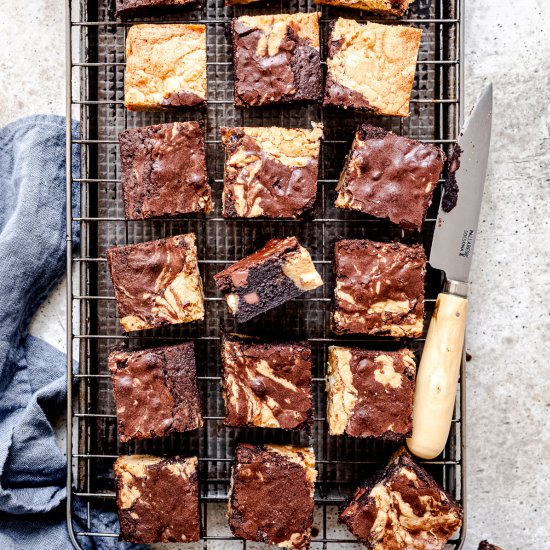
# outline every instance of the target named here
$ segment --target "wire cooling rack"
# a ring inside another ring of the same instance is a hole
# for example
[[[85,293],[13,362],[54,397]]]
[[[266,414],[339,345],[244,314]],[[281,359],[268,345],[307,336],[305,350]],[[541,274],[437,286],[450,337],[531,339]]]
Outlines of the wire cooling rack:
[[[67,227],[70,241],[72,223],[81,225],[81,253],[74,259],[69,251],[68,274],[79,272],[78,284],[68,283],[68,370],[71,374],[73,347],[78,349],[79,371],[69,385],[68,414],[68,526],[76,548],[84,537],[118,537],[117,532],[93,532],[94,518],[103,508],[115,508],[112,466],[117,455],[136,452],[197,454],[200,466],[200,483],[204,536],[198,548],[246,548],[248,543],[232,538],[223,516],[229,485],[231,461],[237,441],[288,443],[314,446],[318,474],[312,548],[350,548],[356,541],[336,523],[336,507],[365,478],[385,463],[395,447],[375,442],[328,436],[325,420],[325,369],[328,345],[339,341],[328,331],[330,303],[334,285],[332,270],[333,243],[340,238],[421,240],[429,251],[439,199],[437,191],[420,235],[405,233],[387,223],[334,208],[336,183],[358,122],[371,122],[412,138],[442,146],[447,152],[456,139],[462,112],[463,0],[416,0],[405,19],[389,19],[328,7],[317,8],[311,0],[272,1],[231,8],[223,7],[223,0],[208,0],[203,11],[123,22],[114,18],[114,0],[67,0],[67,112],[82,123],[80,139],[68,138],[67,156],[71,156],[71,143],[81,146],[81,175],[73,180],[67,173],[67,199],[70,206],[72,189],[79,189],[81,209],[78,217],[72,217],[68,207]],[[243,14],[279,13],[321,10],[322,48],[326,50],[328,23],[338,16],[414,25],[424,29],[411,105],[410,119],[369,116],[311,105],[256,108],[241,113],[233,108],[231,48],[227,33],[230,18]],[[206,146],[215,202],[214,212],[206,217],[168,221],[124,221],[117,136],[125,128],[201,117],[191,112],[129,113],[123,106],[123,90],[126,34],[131,24],[136,22],[199,21],[207,25],[208,109],[206,115]],[[314,366],[313,388],[315,412],[312,435],[255,429],[224,428],[220,389],[219,328],[235,328],[213,283],[212,274],[263,245],[270,237],[294,235],[309,249],[326,285],[239,327],[239,331],[259,334],[280,333],[309,338],[313,348]],[[321,149],[318,207],[311,221],[224,220],[221,216],[221,192],[224,156],[219,137],[220,126],[265,125],[308,128],[312,121],[323,123],[325,139]],[[205,421],[201,430],[160,440],[119,444],[107,359],[111,348],[123,344],[131,348],[190,340],[194,340]],[[206,295],[206,321],[123,335],[117,318],[115,302],[104,253],[110,247],[193,231],[197,236],[199,263]],[[424,465],[453,497],[464,504],[464,379],[462,375],[450,437],[443,455]],[[347,339],[346,342],[362,342],[377,349],[395,349],[406,344],[419,356],[425,339],[405,343],[379,338]],[[428,269],[426,286],[427,326],[442,282],[441,273]],[[85,503],[84,527],[73,522],[75,496]],[[461,548],[464,536],[464,526],[449,544],[449,548]],[[72,310],[79,311],[79,319],[73,323]]]

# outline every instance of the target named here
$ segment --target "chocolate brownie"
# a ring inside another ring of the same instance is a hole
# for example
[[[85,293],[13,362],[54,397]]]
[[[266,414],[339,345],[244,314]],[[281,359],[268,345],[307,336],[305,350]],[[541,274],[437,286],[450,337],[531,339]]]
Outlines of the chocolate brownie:
[[[148,242],[112,248],[107,251],[107,259],[115,293],[121,325],[126,332],[200,320],[204,319],[204,304],[202,292],[202,284],[198,269],[195,235],[191,233]]]
[[[118,512],[120,527],[120,537],[122,541],[144,544],[171,542],[193,542],[200,540],[200,516],[197,465],[198,461],[196,457],[186,458],[177,457],[171,458],[164,458],[147,455],[119,456],[114,465],[114,470]]]
[[[140,15],[144,17],[157,12],[174,11],[184,9],[200,8],[201,4],[200,0],[116,0],[116,17],[126,18]]]
[[[424,250],[420,244],[408,245],[397,243],[380,243],[368,240],[342,240],[335,244],[335,265],[336,279],[335,302],[333,317],[333,331],[338,334],[352,333],[389,335],[395,337],[418,337],[422,335],[424,310],[424,282],[426,266],[426,258]]]
[[[295,13],[274,15],[244,16],[234,19],[232,24],[235,85],[235,106],[241,108],[277,103],[285,103],[301,101],[319,101],[322,95],[322,77],[320,55],[318,13]]]
[[[132,111],[143,111],[182,107],[206,108],[207,95],[206,60],[206,26],[199,24],[140,24],[132,26],[128,32],[126,44],[126,64],[124,88],[125,92],[125,106]]]
[[[126,130],[119,135],[122,170],[122,181],[125,215],[127,220],[138,220],[152,218],[174,218],[185,214],[199,212],[208,212],[212,210],[211,191],[208,181],[206,166],[204,139],[204,124],[197,122],[176,122]]]
[[[330,435],[347,435],[361,438],[370,437],[395,442],[401,442],[412,433],[412,411],[416,372],[416,366],[413,353],[406,349],[399,351],[374,351],[352,347],[330,346],[329,351],[327,379],[328,404],[327,417]]]
[[[318,164],[322,126],[316,126],[313,130],[277,128],[273,127],[222,128],[221,133],[226,153],[223,200],[223,216],[228,217],[244,217],[295,218],[311,210],[315,202],[317,191]]]
[[[124,442],[134,439],[148,439],[196,429],[203,425],[199,395],[197,385],[195,360],[193,343],[189,342],[179,345],[147,349],[140,351],[113,351],[109,357],[109,369],[111,373],[118,423],[119,441]]]
[[[389,14],[399,16],[403,16],[414,0],[315,0],[315,4],[323,4],[342,7],[358,9],[374,13]]]
[[[263,342],[253,338],[239,337],[235,335],[225,335],[222,341],[221,354],[224,368],[222,385],[226,411],[225,425],[240,427],[248,426],[270,428],[279,428],[287,430],[310,428],[312,419],[312,366],[310,345],[306,342],[291,342],[287,343]]]
[[[485,540],[481,541],[479,545],[478,550],[503,550],[502,548],[494,545]]]
[[[376,550],[444,550],[447,541],[462,524],[463,510],[436,482],[424,469],[414,462],[409,454],[403,449],[393,457],[385,468],[358,488],[350,499],[344,503],[340,511],[340,522],[346,525],[353,535],[369,549]]]
[[[294,236],[282,239],[272,239],[261,249],[237,262],[214,276],[216,286],[224,295],[229,309],[238,322],[244,322],[301,294],[321,286],[323,282],[312,261],[309,252],[301,246]]]
[[[361,24],[353,20],[338,18],[329,37],[329,52],[327,62],[327,73],[324,100],[324,105],[369,111],[382,115],[409,116],[409,104],[416,68],[416,64],[422,30],[400,25],[383,25],[371,22]]]
[[[232,477],[228,513],[229,524],[232,532],[235,536],[245,539],[293,549],[308,549],[310,543],[314,504],[314,483],[316,478],[315,459],[312,449],[286,446],[267,445],[262,447],[243,444],[237,446]]]
[[[445,161],[445,155],[440,148],[430,144],[424,144],[369,125],[362,125],[358,129],[348,158],[337,187],[338,195],[335,206],[345,209],[356,210],[375,217],[388,219],[406,229],[420,230]]]

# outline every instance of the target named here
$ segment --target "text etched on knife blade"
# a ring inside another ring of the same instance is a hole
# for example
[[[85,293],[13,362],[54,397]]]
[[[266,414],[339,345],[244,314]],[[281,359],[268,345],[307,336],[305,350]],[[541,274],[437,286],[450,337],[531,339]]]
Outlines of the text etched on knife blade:
[[[460,257],[469,258],[472,250],[473,240],[474,240],[475,230],[470,229],[468,230],[464,230],[459,254]]]

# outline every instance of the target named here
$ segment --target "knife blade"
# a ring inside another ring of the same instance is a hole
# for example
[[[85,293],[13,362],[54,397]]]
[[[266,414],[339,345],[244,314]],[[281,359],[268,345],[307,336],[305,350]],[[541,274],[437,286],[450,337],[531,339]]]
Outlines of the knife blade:
[[[432,267],[445,271],[446,280],[444,291],[438,295],[417,374],[413,408],[413,423],[412,436],[407,439],[407,444],[412,453],[422,458],[433,459],[442,452],[448,439],[453,413],[463,348],[466,321],[469,274],[478,225],[490,147],[492,118],[493,94],[491,83],[483,91],[466,121],[457,141],[460,153],[460,165],[455,175],[458,186],[457,206],[446,212],[442,201],[437,218],[429,261]]]

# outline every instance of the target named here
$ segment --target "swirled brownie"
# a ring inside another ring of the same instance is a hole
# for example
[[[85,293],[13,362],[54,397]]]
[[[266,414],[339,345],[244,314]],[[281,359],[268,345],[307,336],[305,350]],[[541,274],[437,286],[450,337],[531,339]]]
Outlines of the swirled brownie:
[[[329,346],[327,385],[328,398],[327,417],[330,435],[340,435],[345,434],[355,437],[372,437],[394,442],[401,442],[412,433],[412,410],[416,371],[414,356],[409,350],[393,351],[374,351],[351,347]]]
[[[397,16],[403,16],[414,0],[315,0],[316,4],[323,4],[349,8],[353,8],[375,13],[396,15]]]
[[[141,111],[182,107],[206,108],[207,95],[206,62],[206,29],[204,25],[196,24],[141,24],[132,26],[128,32],[126,45],[125,98],[125,106],[131,111]]]
[[[198,8],[202,3],[198,0],[116,0],[116,17],[126,18],[141,15],[145,15],[158,11],[172,11],[191,8]]]
[[[420,230],[445,161],[445,155],[440,148],[430,144],[424,144],[369,125],[362,125],[358,129],[348,158],[337,187],[338,194],[335,206],[345,209],[356,210],[375,217],[388,219],[406,229]]]
[[[204,141],[204,124],[197,122],[176,122],[126,130],[119,135],[122,170],[122,181],[125,215],[127,220],[137,220],[153,218],[173,218],[186,214],[200,212],[210,212],[212,208],[210,187],[207,176]]]
[[[394,337],[418,337],[422,335],[424,308],[424,282],[426,266],[426,258],[424,250],[420,244],[408,245],[397,243],[380,243],[368,240],[342,240],[335,244],[335,265],[336,279],[335,302],[333,317],[333,331],[338,334],[356,333],[388,335]]]
[[[223,200],[223,217],[243,217],[296,218],[312,209],[316,199],[317,189],[318,164],[322,127],[318,126],[311,130],[278,128],[274,127],[222,128],[221,133],[226,153]]]
[[[119,456],[114,465],[114,470],[118,512],[120,527],[120,536],[122,541],[145,544],[172,542],[193,542],[200,540],[200,516],[197,465],[197,457],[185,458],[178,457],[164,458],[148,455]]]
[[[415,74],[418,52],[422,30],[400,25],[383,25],[371,22],[361,24],[353,20],[338,18],[329,38],[329,52],[327,62],[327,73],[324,100],[324,105],[371,111],[378,114],[404,117],[409,116],[409,103]]]
[[[204,306],[201,281],[198,269],[195,235],[191,233],[148,242],[112,248],[107,251],[107,258],[116,298],[121,325],[126,332],[200,320],[204,319]]]
[[[203,425],[199,395],[197,385],[195,360],[193,343],[189,342],[180,345],[147,349],[139,351],[113,351],[109,356],[109,369],[111,373],[118,424],[118,434],[121,442],[136,439],[148,439],[196,429]]]
[[[294,236],[283,239],[272,239],[261,249],[237,262],[214,276],[216,286],[224,295],[229,309],[238,322],[244,322],[301,294],[321,286],[323,282],[312,261],[309,252],[301,246]]]
[[[353,495],[342,507],[340,513],[340,522],[346,525],[353,535],[370,549],[376,550],[444,550],[447,541],[462,524],[463,512],[461,506],[452,499],[422,467],[415,463],[407,452],[403,448],[390,461],[388,466],[358,488]]]
[[[235,106],[241,108],[277,103],[285,103],[301,101],[319,101],[322,95],[322,77],[320,57],[318,13],[297,13],[293,14],[242,16],[232,21],[235,88]]]
[[[291,342],[287,343],[263,342],[253,338],[225,335],[222,341],[221,352],[224,369],[222,386],[226,410],[225,424],[234,427],[249,426],[271,428],[279,428],[287,430],[309,428],[312,420],[312,366],[310,345],[306,342]]]
[[[314,504],[314,483],[316,479],[315,458],[312,449],[286,446],[268,445],[262,447],[242,444],[236,448],[228,510],[229,524],[232,532],[235,536],[245,539],[293,549],[308,549],[310,544]]]

